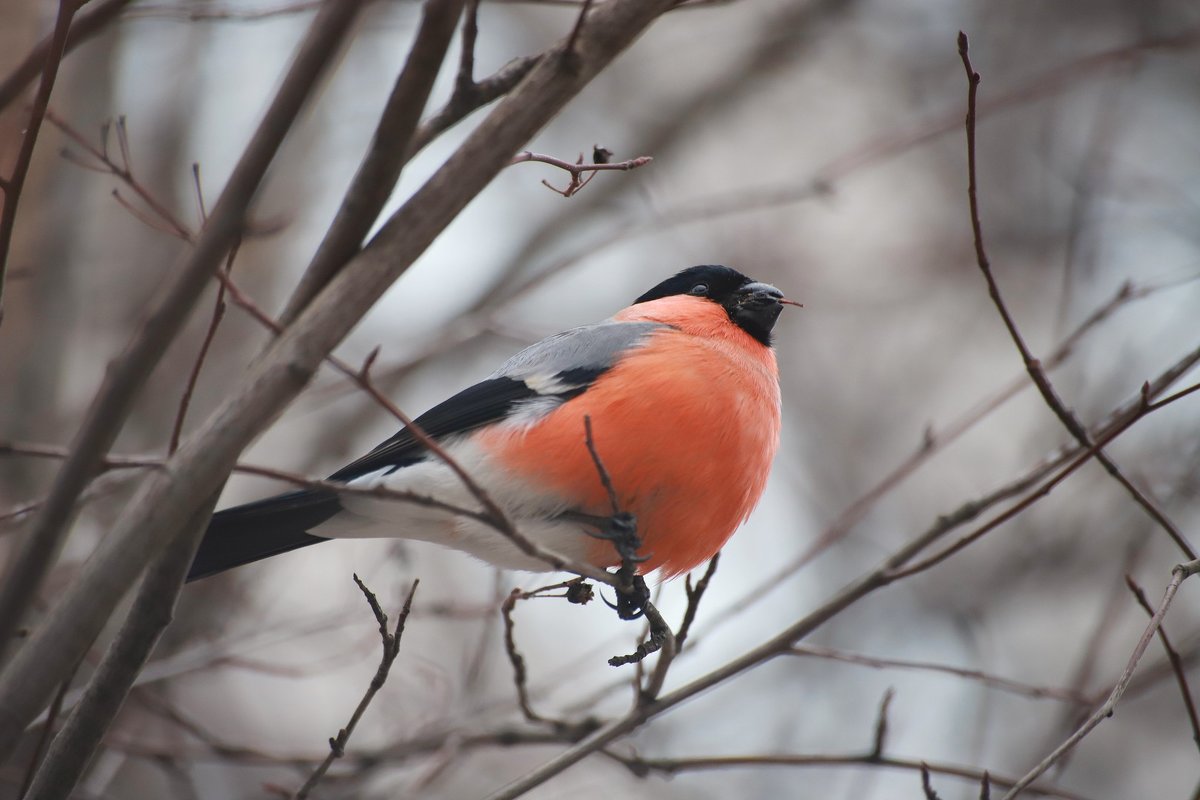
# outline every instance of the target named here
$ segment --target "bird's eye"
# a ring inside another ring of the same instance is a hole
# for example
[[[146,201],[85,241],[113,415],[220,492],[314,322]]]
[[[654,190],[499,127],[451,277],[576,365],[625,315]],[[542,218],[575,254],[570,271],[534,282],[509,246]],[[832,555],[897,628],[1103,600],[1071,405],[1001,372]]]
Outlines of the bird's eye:
[[[695,296],[707,296],[709,288],[707,284],[701,283],[694,286],[689,290],[688,294]]]

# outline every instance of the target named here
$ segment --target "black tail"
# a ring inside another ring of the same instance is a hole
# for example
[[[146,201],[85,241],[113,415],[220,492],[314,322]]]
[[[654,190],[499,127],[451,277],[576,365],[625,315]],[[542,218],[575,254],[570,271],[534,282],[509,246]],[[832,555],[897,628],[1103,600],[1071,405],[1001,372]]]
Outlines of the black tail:
[[[189,571],[187,581],[206,577],[240,565],[324,541],[324,537],[311,535],[307,531],[332,517],[341,510],[336,494],[327,491],[303,490],[220,511],[214,514]]]

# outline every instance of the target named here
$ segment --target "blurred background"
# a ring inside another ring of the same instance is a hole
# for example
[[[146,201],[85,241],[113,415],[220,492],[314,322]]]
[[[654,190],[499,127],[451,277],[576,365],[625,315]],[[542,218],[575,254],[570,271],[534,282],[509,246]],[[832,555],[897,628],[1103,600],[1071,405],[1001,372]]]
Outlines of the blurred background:
[[[412,416],[483,376],[521,346],[564,328],[604,318],[674,271],[698,263],[726,263],[803,301],[776,328],[785,410],[782,448],[762,506],[726,549],[669,687],[702,675],[774,635],[945,515],[1022,477],[1071,439],[1028,383],[975,263],[966,193],[966,81],[954,37],[966,31],[980,85],[979,194],[988,255],[1015,320],[1068,406],[1093,425],[1200,343],[1200,6],[1181,0],[1076,4],[850,0],[694,2],[665,16],[533,141],[530,149],[570,160],[602,144],[619,159],[650,155],[654,163],[631,173],[605,173],[569,200],[543,187],[567,176],[541,164],[514,165],[480,195],[337,351],[353,364],[380,346],[376,382]],[[357,571],[394,617],[414,577],[421,581],[395,668],[318,797],[480,797],[553,757],[563,743],[502,745],[504,730],[539,730],[521,722],[497,607],[510,590],[552,583],[550,576],[500,572],[434,545],[368,541],[321,545],[187,586],[176,617],[77,796],[252,798],[296,789],[363,694],[380,656],[376,625],[350,575]],[[882,696],[891,688],[886,754],[1019,776],[1057,745],[1117,679],[1147,619],[1123,582],[1131,574],[1156,603],[1181,552],[1102,469],[1090,464],[1034,508],[941,565],[862,600],[805,640],[824,654],[779,658],[691,700],[610,749],[649,758],[870,752]],[[133,0],[113,25],[66,57],[54,96],[20,211],[0,340],[0,440],[66,446],[111,359],[128,340],[185,243],[146,221],[145,203],[88,157],[70,132],[119,156],[120,117],[135,180],[190,227],[201,223],[191,164],[213,202],[303,33],[315,4],[288,0]],[[238,252],[232,275],[262,307],[277,315],[342,198],[416,28],[418,3],[398,0],[371,5],[337,68],[284,147],[254,208],[255,231]],[[1120,707],[1047,780],[1068,795],[1091,798],[1196,798],[1200,761],[1180,692],[1156,642]],[[631,668],[613,670],[604,660],[633,647],[641,630],[602,607],[539,598],[517,605],[515,627],[535,709],[549,717],[617,716],[632,701]],[[636,777],[616,760],[597,754],[528,796],[920,798],[918,773],[869,765],[733,768]],[[327,369],[242,459],[322,477],[394,432],[393,419],[342,377]],[[1147,418],[1108,449],[1118,464],[1196,542],[1200,400],[1186,399]],[[575,22],[575,2],[484,2],[480,8],[476,76],[556,42]],[[113,452],[161,457],[213,305],[208,297],[151,382]],[[185,434],[201,424],[270,335],[232,306],[220,326],[186,419]],[[53,460],[0,455],[0,561],[6,557],[56,470]],[[67,584],[136,486],[136,469],[100,479],[43,596]],[[54,2],[0,0],[0,73],[6,74],[53,23]],[[1185,583],[1165,625],[1200,686],[1200,586]],[[478,115],[436,141],[407,168],[392,203],[398,205],[451,153]],[[1005,687],[924,668],[876,668],[829,658],[830,651],[976,670],[1021,684]],[[9,164],[27,108],[21,100],[0,115],[0,150]],[[234,477],[222,506],[280,491],[266,479]],[[682,579],[656,587],[664,614],[677,622],[686,604]],[[978,798],[979,782],[934,775],[941,798]],[[0,797],[15,796],[29,753],[0,767]],[[449,97],[458,56],[452,50],[431,105]]]

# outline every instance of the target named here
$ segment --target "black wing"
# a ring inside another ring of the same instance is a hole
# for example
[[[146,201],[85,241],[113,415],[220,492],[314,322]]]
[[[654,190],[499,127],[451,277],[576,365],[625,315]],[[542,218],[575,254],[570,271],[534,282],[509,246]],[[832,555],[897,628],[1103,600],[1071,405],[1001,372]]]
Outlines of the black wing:
[[[580,394],[605,371],[606,367],[585,369],[577,368],[560,372],[551,383],[554,391],[539,390],[526,381],[508,377],[491,378],[469,387],[414,419],[414,424],[435,441],[472,430],[505,418],[522,402],[550,398],[563,402]],[[426,456],[427,451],[406,426],[365,455],[331,475],[328,480],[346,482],[379,470],[393,471],[421,460]]]
[[[434,440],[442,440],[506,418],[522,403],[551,401],[564,402],[582,393],[629,348],[637,345],[646,335],[664,326],[653,323],[603,323],[553,336],[518,353],[490,377],[466,389],[414,419],[414,424]],[[215,513],[187,578],[193,580],[266,557],[326,540],[308,532],[343,511],[336,492],[328,489],[305,489]],[[427,452],[406,427],[365,455],[329,476],[331,481],[346,482],[379,471],[390,472],[426,458]]]

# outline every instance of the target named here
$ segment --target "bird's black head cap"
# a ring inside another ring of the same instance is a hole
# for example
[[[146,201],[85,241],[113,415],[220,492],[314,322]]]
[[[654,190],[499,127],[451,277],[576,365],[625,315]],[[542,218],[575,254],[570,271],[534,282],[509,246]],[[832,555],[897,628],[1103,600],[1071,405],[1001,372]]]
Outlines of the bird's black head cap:
[[[678,295],[689,295],[709,300],[723,307],[732,321],[761,343],[768,346],[771,342],[771,331],[782,309],[783,294],[775,287],[754,280],[729,267],[720,265],[701,265],[688,268],[662,282],[638,298],[636,304]]]

